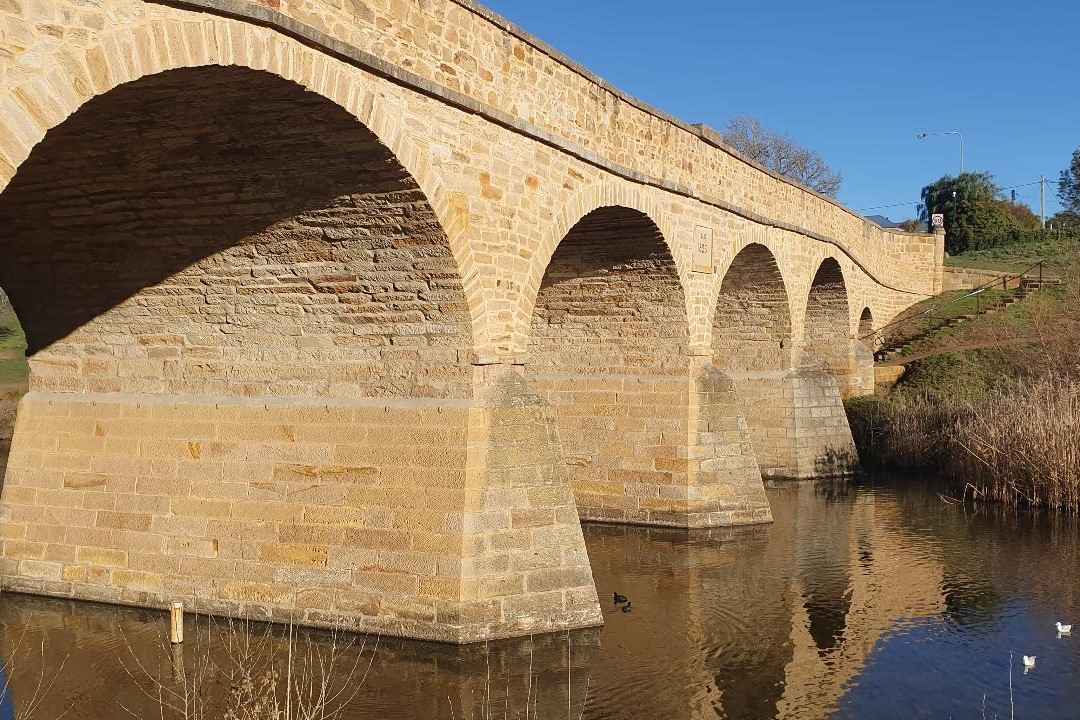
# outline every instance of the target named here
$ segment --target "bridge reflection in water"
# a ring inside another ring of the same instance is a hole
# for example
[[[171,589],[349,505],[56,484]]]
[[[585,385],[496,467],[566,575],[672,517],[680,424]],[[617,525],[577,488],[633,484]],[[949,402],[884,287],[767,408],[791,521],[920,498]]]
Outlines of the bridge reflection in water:
[[[775,525],[698,532],[588,524],[584,532],[606,620],[601,629],[459,647],[400,640],[369,640],[363,651],[355,649],[359,669],[350,682],[367,675],[344,717],[383,718],[810,718],[831,716],[892,631],[945,617],[947,576],[940,544],[906,519],[901,496],[833,484],[800,484],[769,489]],[[71,655],[39,713],[52,718],[74,701],[73,718],[116,717],[119,703],[146,717],[154,704],[137,689],[135,655],[150,673],[171,682],[175,669],[164,637],[165,617],[157,612],[7,595],[0,602],[0,629],[6,658],[20,633],[27,629],[12,672],[15,701],[32,691],[42,666],[37,652],[44,642],[47,678],[65,656]],[[326,647],[331,638],[326,633],[298,631],[298,647]],[[613,590],[631,596],[635,610],[624,614],[610,602]],[[223,620],[209,655],[225,664]],[[189,621],[188,664],[203,650]],[[339,663],[337,682],[347,682],[347,663]]]

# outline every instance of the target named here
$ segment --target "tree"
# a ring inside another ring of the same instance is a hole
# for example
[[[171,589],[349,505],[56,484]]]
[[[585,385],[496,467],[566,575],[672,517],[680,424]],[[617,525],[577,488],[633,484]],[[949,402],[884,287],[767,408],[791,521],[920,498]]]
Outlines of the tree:
[[[946,218],[946,246],[951,255],[967,250],[996,244],[1013,230],[1021,226],[1009,211],[1006,203],[998,199],[999,190],[990,173],[965,173],[957,177],[945,176],[922,190],[923,209],[920,219],[928,222],[934,213],[943,213]]]
[[[1059,212],[1050,218],[1048,218],[1048,226],[1057,230],[1076,231],[1080,231],[1080,212],[1076,212],[1067,209]]]
[[[729,120],[722,133],[726,144],[745,156],[765,167],[824,195],[836,198],[843,179],[841,173],[832,171],[819,155],[799,145],[791,138],[765,129],[755,117],[740,115]]]
[[[1030,207],[1024,203],[1006,199],[997,201],[1005,212],[1011,216],[1020,228],[1029,229],[1037,229],[1041,228],[1041,222],[1040,217],[1036,215]]]
[[[1060,172],[1058,195],[1060,201],[1067,211],[1080,215],[1080,147],[1072,155],[1071,162],[1068,168]]]

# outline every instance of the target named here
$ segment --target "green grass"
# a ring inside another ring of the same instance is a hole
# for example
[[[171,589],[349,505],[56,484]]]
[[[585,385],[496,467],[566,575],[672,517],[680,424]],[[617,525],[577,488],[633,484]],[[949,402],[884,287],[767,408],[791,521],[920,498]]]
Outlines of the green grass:
[[[889,346],[906,343],[915,338],[931,332],[935,334],[948,330],[944,326],[949,320],[977,312],[981,308],[994,304],[1005,298],[1012,296],[1015,292],[991,288],[977,295],[968,297],[969,290],[950,291],[921,302],[904,312],[890,328],[883,330]]]
[[[26,341],[24,332],[13,310],[9,307],[4,307],[0,312],[0,385],[24,385],[28,379],[28,365],[24,354],[26,349]]]
[[[945,401],[960,400],[974,402],[990,397],[995,393],[1008,389],[1014,384],[1018,368],[1014,367],[1018,357],[1015,353],[998,349],[983,349],[939,354],[911,363],[894,392],[898,399],[913,395],[921,395]]]
[[[1006,272],[1021,272],[1038,262],[1045,261],[1047,267],[1052,271],[1075,262],[1080,254],[1080,243],[1070,239],[1057,239],[1052,237],[1038,242],[1007,245],[981,250],[973,250],[945,259],[946,267],[981,269]]]
[[[9,351],[25,352],[26,346],[26,341],[24,332],[13,310],[9,307],[0,308],[0,328],[6,328],[12,332],[6,333],[0,330],[0,352]]]

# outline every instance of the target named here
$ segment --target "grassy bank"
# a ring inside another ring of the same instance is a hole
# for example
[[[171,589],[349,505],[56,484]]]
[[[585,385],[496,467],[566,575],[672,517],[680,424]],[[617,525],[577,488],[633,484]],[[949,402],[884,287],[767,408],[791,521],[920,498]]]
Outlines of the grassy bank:
[[[1068,238],[1057,239],[1052,235],[1039,242],[1006,245],[982,250],[972,250],[946,259],[945,264],[950,267],[981,269],[1009,272],[1021,272],[1036,263],[1042,261],[1053,271],[1071,266],[1076,260],[1080,246],[1075,240]]]
[[[15,415],[15,410],[19,399],[25,393],[28,379],[28,365],[25,357],[26,343],[25,336],[16,316],[9,306],[0,304],[0,439],[10,437]]]
[[[908,363],[905,375],[886,397],[852,399],[847,404],[852,431],[865,465],[929,468],[942,473],[954,484],[957,496],[1080,513],[1080,361],[1077,354],[1080,321],[1080,277],[1075,266],[1060,268],[1065,284],[1040,291],[1006,310],[925,335],[911,343],[910,355],[921,357]]]

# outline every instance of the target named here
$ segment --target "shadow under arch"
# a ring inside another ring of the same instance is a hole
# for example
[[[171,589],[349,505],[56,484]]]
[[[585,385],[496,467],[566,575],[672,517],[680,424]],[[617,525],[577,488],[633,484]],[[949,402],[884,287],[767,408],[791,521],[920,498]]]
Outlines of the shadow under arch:
[[[535,368],[550,368],[582,374],[669,374],[683,371],[689,334],[684,292],[670,250],[659,228],[646,213],[619,206],[607,206],[589,212],[571,228],[550,258],[533,306],[528,345],[530,365]]]
[[[752,243],[743,248],[730,263],[722,281],[713,316],[713,354],[716,365],[728,372],[782,371],[790,368],[792,353],[792,329],[789,294],[774,254],[763,244]]]
[[[847,286],[842,269],[835,258],[827,257],[820,264],[815,274],[808,294],[803,331],[804,340],[803,349],[804,357],[835,377],[841,388],[847,385],[852,368],[851,316],[849,307]]]
[[[272,73],[235,66],[196,66],[147,75],[89,100],[35,147],[1,195],[0,280],[25,325],[29,349],[42,370],[32,381],[37,389],[251,395],[274,382],[275,392],[289,395],[466,396],[470,376],[462,361],[473,345],[471,320],[461,272],[439,219],[418,183],[374,133],[336,103]]]
[[[870,351],[874,351],[877,340],[873,335],[875,328],[875,322],[871,307],[864,307],[860,315],[857,337]]]
[[[689,328],[685,297],[672,254],[658,225],[644,212],[617,205],[599,207],[583,216],[567,233],[551,256],[533,306],[528,343],[528,377],[552,405],[564,458],[569,465],[580,515],[588,519],[627,522],[657,522],[662,512],[670,512],[673,498],[658,502],[656,487],[672,485],[679,473],[678,441],[660,442],[661,430],[682,428],[685,438]],[[651,505],[646,487],[653,487]]]

